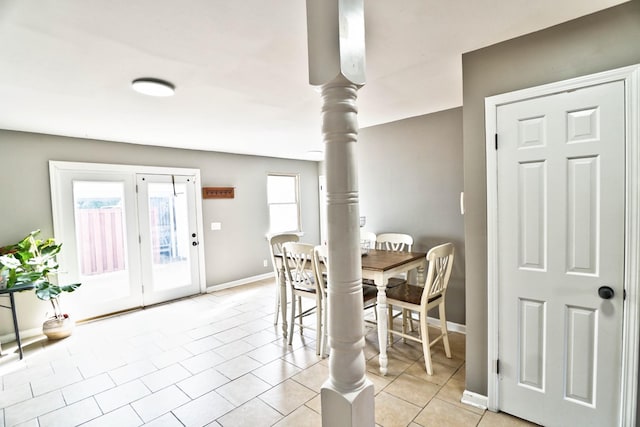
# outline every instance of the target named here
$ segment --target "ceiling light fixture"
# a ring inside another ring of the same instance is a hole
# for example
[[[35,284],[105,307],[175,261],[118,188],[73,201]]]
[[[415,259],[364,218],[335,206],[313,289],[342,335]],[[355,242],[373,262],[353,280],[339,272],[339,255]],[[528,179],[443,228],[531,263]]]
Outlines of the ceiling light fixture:
[[[140,78],[132,81],[132,88],[139,93],[151,96],[161,97],[165,97],[174,95],[175,91],[175,86],[169,82],[160,79],[152,78]]]

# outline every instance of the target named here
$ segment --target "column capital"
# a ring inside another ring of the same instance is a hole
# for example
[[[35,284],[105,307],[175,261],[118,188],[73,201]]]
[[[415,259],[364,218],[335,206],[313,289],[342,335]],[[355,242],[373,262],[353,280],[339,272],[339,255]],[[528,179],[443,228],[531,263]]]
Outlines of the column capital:
[[[311,85],[323,85],[332,81],[341,76],[356,85],[361,86],[365,84],[365,33],[363,0],[306,0],[309,68],[309,80]]]

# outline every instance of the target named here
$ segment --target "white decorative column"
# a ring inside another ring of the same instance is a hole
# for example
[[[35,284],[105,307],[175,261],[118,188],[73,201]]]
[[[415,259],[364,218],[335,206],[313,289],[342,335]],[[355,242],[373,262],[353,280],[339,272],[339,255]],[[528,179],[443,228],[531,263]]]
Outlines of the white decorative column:
[[[328,274],[328,331],[330,354],[330,376],[321,389],[322,421],[324,427],[357,426],[375,426],[374,387],[365,375],[364,334],[359,219],[359,210],[356,147],[358,130],[356,101],[358,88],[364,84],[365,53],[363,0],[307,0],[307,12],[310,84],[322,87],[322,129],[325,146],[329,269]]]

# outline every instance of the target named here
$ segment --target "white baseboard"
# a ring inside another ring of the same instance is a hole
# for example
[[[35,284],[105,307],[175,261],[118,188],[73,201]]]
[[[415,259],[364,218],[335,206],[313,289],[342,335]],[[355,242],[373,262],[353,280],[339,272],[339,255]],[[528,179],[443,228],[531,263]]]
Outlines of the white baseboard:
[[[20,330],[20,337],[23,344],[24,344],[25,339],[29,339],[35,337],[43,335],[42,328],[31,328],[33,329]],[[0,336],[0,343],[15,342],[16,338],[14,333],[8,333]]]
[[[456,332],[464,334],[466,334],[466,325],[461,324],[447,321],[447,330],[451,332]],[[428,317],[427,320],[428,323],[438,327],[440,326],[440,320],[436,318]]]
[[[483,395],[478,394],[467,390],[464,390],[461,400],[462,403],[478,408],[485,410],[487,409],[488,401],[488,397]]]
[[[206,288],[206,293],[209,293],[221,290],[235,287],[255,282],[261,280],[272,278],[274,276],[273,272],[263,274],[245,278],[234,281],[223,283],[217,285],[213,285]]]

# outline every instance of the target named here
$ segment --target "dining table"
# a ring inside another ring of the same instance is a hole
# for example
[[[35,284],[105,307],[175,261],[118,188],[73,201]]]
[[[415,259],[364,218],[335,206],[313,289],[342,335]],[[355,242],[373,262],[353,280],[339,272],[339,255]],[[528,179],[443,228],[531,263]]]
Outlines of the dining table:
[[[379,357],[379,368],[382,375],[386,375],[388,371],[387,340],[388,330],[388,308],[386,296],[386,289],[390,278],[406,274],[413,270],[417,271],[417,283],[423,283],[426,264],[426,252],[412,252],[379,250],[371,249],[362,254],[362,278],[372,281],[377,289],[377,328],[380,352]],[[275,256],[278,264],[280,292],[283,336],[287,338],[287,293],[283,258],[280,254]]]
[[[362,256],[362,278],[373,281],[377,289],[377,328],[380,354],[379,355],[379,367],[381,375],[386,375],[388,371],[387,343],[388,339],[388,308],[386,294],[386,289],[390,278],[406,274],[409,278],[409,272],[415,269],[417,272],[417,283],[424,283],[424,274],[426,266],[426,253],[422,252],[413,252],[378,250],[371,249]]]

